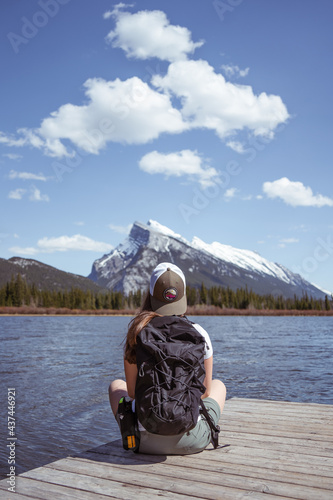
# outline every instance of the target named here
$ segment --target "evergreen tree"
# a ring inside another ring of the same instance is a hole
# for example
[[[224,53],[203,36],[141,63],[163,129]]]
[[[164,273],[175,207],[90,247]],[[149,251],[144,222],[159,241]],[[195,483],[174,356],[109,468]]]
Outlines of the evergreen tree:
[[[331,309],[329,300],[327,295],[325,295],[325,310],[328,311]]]
[[[197,292],[196,288],[188,286],[186,287],[187,301],[187,302],[189,306],[194,306],[197,302]]]
[[[200,303],[203,304],[207,304],[208,302],[208,294],[207,289],[204,284],[205,283],[202,283],[200,289]]]

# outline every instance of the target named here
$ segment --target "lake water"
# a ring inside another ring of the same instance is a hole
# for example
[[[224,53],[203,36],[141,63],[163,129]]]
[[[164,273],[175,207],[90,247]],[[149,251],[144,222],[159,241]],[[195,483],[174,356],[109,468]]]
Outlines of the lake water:
[[[122,344],[130,317],[48,317],[0,317],[1,361],[1,397],[0,420],[2,479],[8,472],[7,388],[15,388],[15,409],[16,439],[15,444],[16,474],[24,471],[107,442],[119,437],[118,429],[110,410],[107,391],[110,381],[115,378],[123,378]],[[226,383],[229,398],[234,396],[253,398],[333,404],[333,365],[332,361],[333,341],[333,322],[331,317],[225,317],[191,317],[210,333],[214,350],[214,377],[222,379]]]

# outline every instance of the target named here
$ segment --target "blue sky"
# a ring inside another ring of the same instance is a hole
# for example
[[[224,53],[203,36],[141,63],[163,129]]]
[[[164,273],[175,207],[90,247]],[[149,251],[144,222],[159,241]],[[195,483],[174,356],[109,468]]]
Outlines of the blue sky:
[[[2,4],[1,28],[0,159],[1,197],[0,256],[7,259],[15,255],[36,259],[66,271],[88,276],[93,261],[124,240],[133,221],[155,220],[190,240],[195,236],[208,243],[215,241],[258,252],[269,260],[282,264],[325,290],[333,291],[333,182],[331,144],[332,130],[332,23],[333,5],[331,1],[227,0],[144,1],[120,4],[110,1],[67,0],[7,1]]]

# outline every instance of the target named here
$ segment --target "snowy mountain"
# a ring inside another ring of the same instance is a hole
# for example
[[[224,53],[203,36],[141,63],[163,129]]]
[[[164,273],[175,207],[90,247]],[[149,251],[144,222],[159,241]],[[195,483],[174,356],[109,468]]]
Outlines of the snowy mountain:
[[[128,237],[110,253],[95,261],[89,278],[102,287],[122,291],[127,294],[138,289],[147,290],[151,271],[159,262],[166,261],[174,263],[182,269],[190,286],[200,286],[203,282],[206,287],[217,286],[229,287],[234,290],[247,287],[259,294],[283,295],[285,297],[301,296],[305,293],[316,298],[324,298],[325,293],[304,279],[299,275],[278,264],[268,261],[255,252],[236,248],[216,242],[208,244],[195,237],[191,242],[155,221],[149,220],[147,226],[135,221]]]

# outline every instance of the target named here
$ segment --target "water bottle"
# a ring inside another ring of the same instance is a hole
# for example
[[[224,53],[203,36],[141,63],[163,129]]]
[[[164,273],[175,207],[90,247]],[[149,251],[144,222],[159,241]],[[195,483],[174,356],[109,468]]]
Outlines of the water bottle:
[[[118,411],[123,448],[126,450],[131,450],[138,453],[140,441],[140,434],[138,428],[138,423],[136,413],[132,411],[132,400],[127,396],[121,398],[119,402]]]

